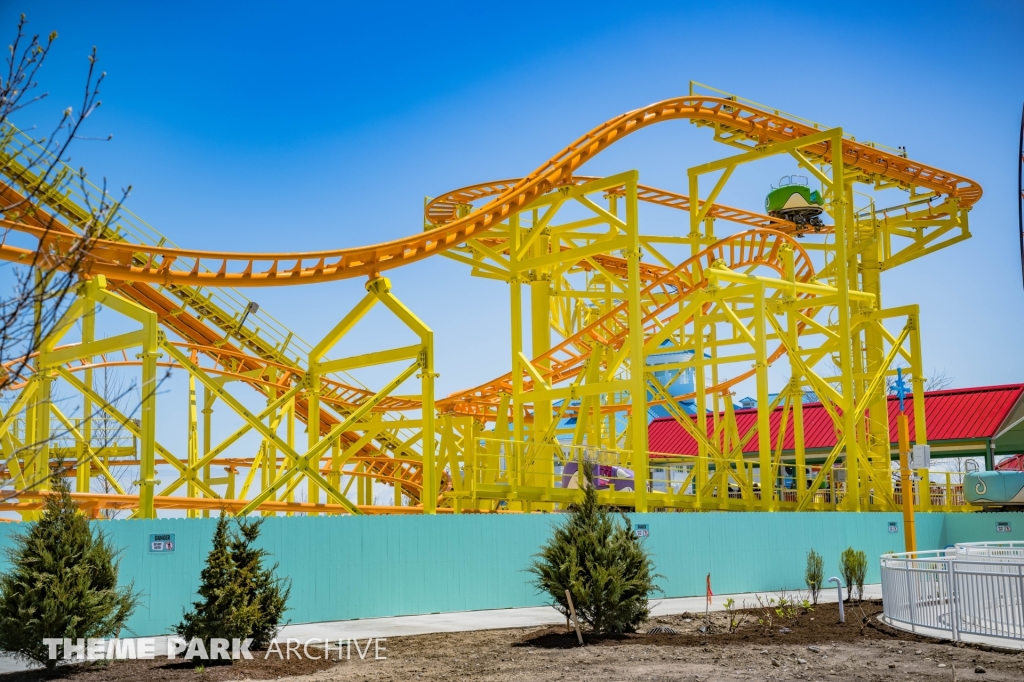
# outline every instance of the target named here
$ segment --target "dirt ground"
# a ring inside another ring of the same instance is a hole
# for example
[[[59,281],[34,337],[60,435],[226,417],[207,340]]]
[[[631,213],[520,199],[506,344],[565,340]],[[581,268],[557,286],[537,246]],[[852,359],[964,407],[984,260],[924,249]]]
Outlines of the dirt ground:
[[[391,638],[386,641],[386,660],[354,659],[328,665],[321,661],[250,661],[198,670],[179,661],[118,661],[102,666],[78,667],[66,678],[74,682],[203,680],[289,680],[294,682],[472,680],[496,682],[560,680],[651,681],[683,680],[698,682],[725,680],[919,681],[1024,680],[1024,652],[1009,653],[970,645],[956,646],[910,635],[877,622],[881,602],[866,602],[861,605],[847,605],[847,624],[839,625],[836,604],[822,605],[810,612],[782,615],[760,609],[738,611],[736,618],[741,623],[730,633],[726,613],[712,613],[708,630],[702,613],[654,618],[641,633],[612,637],[586,636],[586,647],[578,646],[575,634],[562,627],[497,630]],[[0,682],[33,682],[44,678],[37,673],[0,674]],[[676,634],[645,634],[657,626],[672,628]]]
[[[55,679],[75,682],[170,682],[187,680],[197,682],[218,682],[232,680],[271,680],[290,679],[320,670],[328,669],[338,663],[303,659],[280,660],[275,656],[266,659],[254,652],[254,660],[238,660],[232,664],[212,664],[198,669],[194,662],[161,658],[150,660],[124,660],[93,662],[61,667],[52,676],[43,670],[0,674],[0,682],[38,682]]]
[[[734,633],[728,633],[728,616],[723,613],[711,614],[711,633],[702,633],[703,613],[655,618],[644,629],[668,625],[679,634],[638,634],[604,638],[586,637],[586,646],[578,647],[575,634],[567,634],[564,627],[440,634],[388,639],[387,661],[347,661],[329,670],[294,678],[294,682],[472,680],[487,682],[537,682],[549,680],[637,681],[800,680],[845,681],[1024,680],[1024,653],[1009,653],[941,643],[894,630],[876,621],[882,602],[866,602],[861,606],[847,606],[847,623],[839,626],[837,604],[824,605],[782,623],[776,618],[770,629],[756,622],[763,612],[747,611],[738,614],[744,621]]]

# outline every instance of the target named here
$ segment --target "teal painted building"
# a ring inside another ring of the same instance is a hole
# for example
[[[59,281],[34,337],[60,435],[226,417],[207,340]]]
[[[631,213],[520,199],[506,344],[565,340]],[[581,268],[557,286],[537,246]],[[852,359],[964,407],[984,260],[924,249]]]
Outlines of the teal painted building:
[[[545,601],[530,584],[525,568],[562,517],[558,515],[469,515],[267,518],[260,541],[280,565],[279,572],[294,581],[288,618],[294,623],[542,605]],[[826,575],[838,574],[839,553],[850,545],[872,556],[903,549],[902,519],[899,513],[659,513],[631,515],[634,524],[645,524],[664,597],[703,595],[705,575],[710,572],[716,594],[802,589],[806,553],[813,548],[824,556]],[[145,595],[129,626],[139,636],[168,633],[195,596],[201,570],[210,545],[216,519],[162,519],[142,521],[107,521],[96,524],[121,548],[121,581],[133,580]],[[959,542],[994,540],[1024,540],[1024,513],[917,514],[918,548],[935,549]],[[150,535],[174,535],[173,551],[151,552]],[[20,523],[0,526],[0,548],[7,546]],[[868,582],[878,582],[878,562],[870,561]],[[1010,523],[1010,532],[996,532],[997,522]]]

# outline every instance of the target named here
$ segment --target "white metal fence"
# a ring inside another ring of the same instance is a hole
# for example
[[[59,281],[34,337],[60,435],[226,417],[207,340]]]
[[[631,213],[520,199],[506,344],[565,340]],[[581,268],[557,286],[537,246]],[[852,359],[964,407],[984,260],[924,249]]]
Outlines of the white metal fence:
[[[911,553],[889,554],[881,556],[881,579],[883,595],[883,619],[892,626],[922,634],[969,641],[978,637],[993,637],[1024,643],[1024,542],[961,543],[950,549]]]

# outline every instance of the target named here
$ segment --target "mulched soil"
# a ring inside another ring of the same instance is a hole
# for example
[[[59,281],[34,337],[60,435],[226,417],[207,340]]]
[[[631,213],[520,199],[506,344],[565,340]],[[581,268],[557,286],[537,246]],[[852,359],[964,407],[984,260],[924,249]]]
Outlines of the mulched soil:
[[[587,645],[617,646],[640,645],[673,646],[702,646],[712,640],[737,644],[782,644],[799,645],[870,640],[895,640],[911,642],[932,642],[936,641],[892,628],[878,621],[877,617],[882,611],[882,604],[880,600],[845,604],[846,622],[839,624],[838,604],[821,604],[807,611],[797,607],[794,619],[780,618],[770,606],[767,617],[764,609],[741,609],[733,616],[740,623],[733,632],[729,632],[729,616],[723,612],[710,613],[706,622],[705,615],[685,613],[680,615],[654,618],[640,633],[601,636],[584,633],[584,640]],[[565,627],[556,626],[547,628],[523,641],[520,645],[548,648],[570,648],[579,646],[575,631],[567,632]],[[658,626],[668,626],[679,634],[645,634],[646,630]]]

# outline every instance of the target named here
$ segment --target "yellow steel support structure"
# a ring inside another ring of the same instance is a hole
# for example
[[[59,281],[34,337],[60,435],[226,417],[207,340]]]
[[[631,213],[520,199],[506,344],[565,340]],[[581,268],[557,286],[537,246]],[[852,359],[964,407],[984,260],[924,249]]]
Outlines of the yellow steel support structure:
[[[0,505],[30,518],[38,512],[54,470],[75,478],[75,499],[94,514],[124,510],[145,519],[172,508],[196,517],[223,510],[238,514],[439,513],[557,510],[579,498],[578,466],[586,459],[599,464],[599,495],[605,503],[638,510],[896,510],[891,460],[899,451],[889,433],[886,382],[899,361],[910,368],[916,442],[927,443],[918,307],[883,308],[881,273],[969,238],[967,213],[982,195],[976,182],[908,159],[898,152],[751,102],[695,86],[688,94],[621,115],[592,130],[526,177],[467,186],[425,202],[425,231],[385,244],[304,254],[215,253],[177,248],[121,207],[89,250],[78,295],[43,345],[0,420],[1,482],[18,492]],[[465,265],[473,276],[507,283],[511,334],[509,374],[436,400],[433,331],[395,296],[382,272],[437,253]],[[739,152],[688,168],[686,195],[642,185],[637,170],[597,178],[576,174],[584,162],[635,130],[675,118],[687,120]],[[316,344],[307,344],[228,287],[309,284],[366,276],[366,295]],[[90,188],[67,168],[30,211],[0,221],[13,237],[0,243],[0,259],[16,262],[80,246]],[[818,228],[718,203],[738,167],[771,158],[794,165],[820,186],[826,225]],[[186,373],[188,396],[181,456],[157,440],[158,368]],[[340,358],[336,350],[379,303],[416,339],[408,344]],[[0,197],[17,200],[33,180],[24,161],[33,151],[26,138],[9,126],[0,140]],[[138,373],[139,420],[93,384],[99,367]],[[690,443],[683,455],[650,451],[648,423],[653,413],[672,417]],[[831,452],[809,451],[805,431],[805,400],[819,401],[837,436]],[[351,373],[394,364],[400,369],[378,390],[363,386]],[[670,219],[684,228],[654,235],[641,227],[641,205]],[[961,507],[959,492],[951,482],[942,500],[918,490],[918,509]],[[81,398],[81,414],[65,414],[52,400],[56,384]],[[757,412],[738,412],[733,400],[738,390],[754,397]],[[883,209],[875,205],[893,189],[909,197]],[[98,419],[117,423],[120,433],[110,440]],[[108,325],[112,312],[139,328]],[[115,472],[132,471],[129,486]]]

